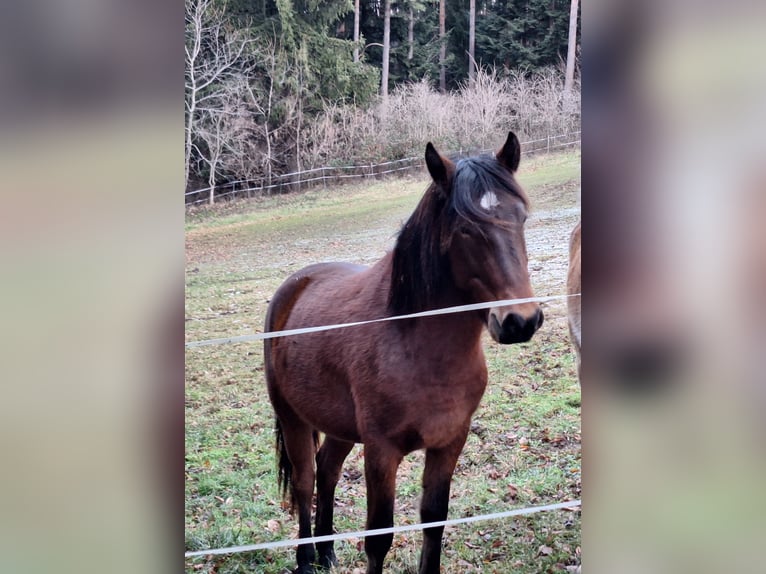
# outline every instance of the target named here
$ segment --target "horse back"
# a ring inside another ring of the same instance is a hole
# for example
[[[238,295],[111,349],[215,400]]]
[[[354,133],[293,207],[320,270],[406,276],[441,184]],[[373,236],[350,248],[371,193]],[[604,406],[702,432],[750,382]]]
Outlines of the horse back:
[[[265,323],[265,332],[273,332],[303,326],[317,326],[307,324],[301,325],[291,324],[291,319],[293,312],[302,296],[316,290],[317,285],[327,291],[323,284],[358,273],[367,268],[363,266],[344,263],[319,263],[303,268],[289,277],[283,283],[274,294],[268,306]],[[280,343],[281,338],[264,340],[264,354],[267,382],[273,381],[274,377],[272,358],[273,349]],[[316,324],[326,324],[334,322],[328,318],[325,322]]]

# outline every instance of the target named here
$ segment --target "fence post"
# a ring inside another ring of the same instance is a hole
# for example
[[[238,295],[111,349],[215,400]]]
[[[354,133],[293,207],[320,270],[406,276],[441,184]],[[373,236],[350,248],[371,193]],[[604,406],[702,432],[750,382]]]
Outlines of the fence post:
[[[551,141],[550,134],[547,134],[547,153],[549,154],[551,150]]]

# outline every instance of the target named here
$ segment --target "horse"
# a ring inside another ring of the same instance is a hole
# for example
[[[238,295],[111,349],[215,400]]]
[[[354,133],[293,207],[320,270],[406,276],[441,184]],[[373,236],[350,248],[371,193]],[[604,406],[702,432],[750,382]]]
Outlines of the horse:
[[[577,358],[578,379],[581,379],[581,298],[579,295],[581,292],[581,222],[578,222],[570,235],[569,250],[569,262],[567,280],[567,294],[571,296],[567,300],[567,310],[570,338],[575,349]]]
[[[423,523],[446,520],[452,474],[469,432],[471,418],[480,402],[489,378],[480,338],[485,326],[498,344],[526,343],[544,322],[539,303],[527,302],[506,307],[380,322],[334,330],[267,339],[264,348],[265,372],[269,396],[275,412],[279,487],[285,500],[289,488],[291,512],[298,511],[299,537],[310,537],[312,498],[316,478],[315,536],[333,534],[333,496],[344,461],[356,442],[364,444],[364,472],[367,489],[367,530],[393,526],[396,469],[405,455],[415,450],[426,449],[420,515]],[[415,209],[398,234],[394,248],[371,267],[342,263],[316,263],[296,272],[279,287],[268,306],[265,328],[267,332],[380,318],[473,303],[533,297],[528,271],[524,229],[530,200],[515,178],[521,155],[519,140],[512,131],[498,153],[453,161],[440,154],[429,141],[425,150],[425,162],[432,181]],[[338,564],[332,542],[298,545],[296,574],[306,574]],[[420,574],[439,573],[443,527],[425,528],[419,567]],[[391,546],[393,534],[366,536],[367,574],[381,574],[384,558]]]

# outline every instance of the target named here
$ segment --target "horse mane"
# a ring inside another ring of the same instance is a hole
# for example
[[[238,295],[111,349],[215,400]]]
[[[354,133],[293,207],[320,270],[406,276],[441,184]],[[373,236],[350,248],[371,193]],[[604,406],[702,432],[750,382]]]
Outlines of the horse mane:
[[[507,193],[521,200],[526,208],[529,204],[528,198],[511,173],[492,156],[458,159],[450,190],[446,191],[431,183],[415,210],[398,234],[392,257],[391,284],[388,301],[389,312],[394,315],[413,313],[432,309],[450,277],[447,249],[454,231],[461,225],[469,225],[479,227],[483,224],[502,225],[506,223],[480,207],[480,200],[484,192]]]

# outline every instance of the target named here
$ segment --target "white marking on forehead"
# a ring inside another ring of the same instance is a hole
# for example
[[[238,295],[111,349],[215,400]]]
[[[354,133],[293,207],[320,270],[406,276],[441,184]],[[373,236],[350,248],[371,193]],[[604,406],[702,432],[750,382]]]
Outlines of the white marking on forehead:
[[[491,191],[485,193],[482,197],[480,201],[480,206],[484,209],[489,211],[492,208],[498,205],[499,201],[495,193]]]

